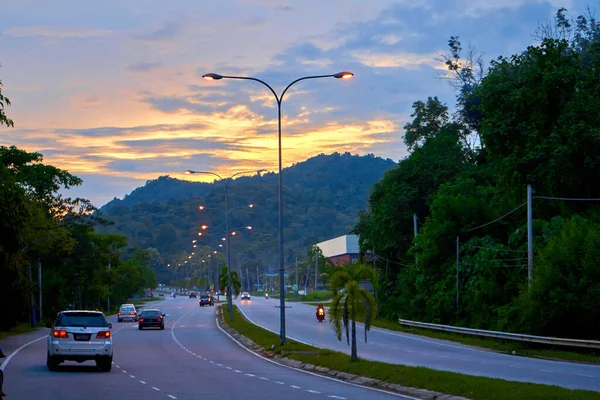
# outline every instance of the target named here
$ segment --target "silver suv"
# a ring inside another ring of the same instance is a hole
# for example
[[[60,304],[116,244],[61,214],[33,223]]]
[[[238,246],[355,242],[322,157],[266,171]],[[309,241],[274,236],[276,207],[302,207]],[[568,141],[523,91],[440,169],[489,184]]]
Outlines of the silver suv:
[[[65,311],[58,313],[55,322],[46,326],[51,328],[47,341],[47,366],[50,371],[55,371],[60,363],[67,361],[75,361],[79,363],[90,360],[95,360],[97,367],[106,372],[112,371],[113,347],[111,331],[112,324],[108,323],[102,312],[81,310],[82,311]]]

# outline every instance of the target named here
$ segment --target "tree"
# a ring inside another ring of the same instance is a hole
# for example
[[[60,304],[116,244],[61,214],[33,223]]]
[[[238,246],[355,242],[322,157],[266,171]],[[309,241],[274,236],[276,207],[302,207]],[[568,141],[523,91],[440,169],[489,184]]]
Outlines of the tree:
[[[2,92],[2,82],[0,79],[0,126],[5,125],[9,127],[14,127],[14,122],[6,116],[5,111],[6,107],[11,105],[9,98],[5,97]]]
[[[335,272],[330,279],[330,287],[333,297],[331,306],[329,310],[330,316],[330,322],[338,339],[342,341],[342,331],[345,330],[347,342],[350,346],[350,337],[352,342],[351,349],[351,361],[354,362],[358,360],[357,352],[356,329],[356,320],[360,315],[364,315],[365,337],[365,344],[367,341],[367,331],[369,331],[376,314],[376,303],[373,294],[369,291],[360,287],[361,281],[368,281],[375,287],[377,283],[375,270],[371,266],[362,264],[347,264]],[[349,330],[349,324],[351,321],[351,336]]]
[[[237,273],[234,269],[231,272],[231,278],[232,296],[236,298],[238,297],[241,291],[242,286]],[[228,288],[228,270],[227,266],[222,266],[221,271],[219,275],[219,289],[221,293],[226,292]]]

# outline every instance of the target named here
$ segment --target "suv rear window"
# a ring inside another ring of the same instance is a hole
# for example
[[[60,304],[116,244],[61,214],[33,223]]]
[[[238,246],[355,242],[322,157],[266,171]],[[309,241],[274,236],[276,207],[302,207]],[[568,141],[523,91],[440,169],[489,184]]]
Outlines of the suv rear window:
[[[201,295],[200,298],[203,299],[207,299],[211,296],[205,295]]]
[[[141,316],[159,316],[162,314],[157,310],[146,310],[141,313]]]
[[[61,314],[57,320],[56,326],[70,326],[93,327],[108,327],[108,324],[103,314],[93,313],[77,312],[79,313],[75,313]]]

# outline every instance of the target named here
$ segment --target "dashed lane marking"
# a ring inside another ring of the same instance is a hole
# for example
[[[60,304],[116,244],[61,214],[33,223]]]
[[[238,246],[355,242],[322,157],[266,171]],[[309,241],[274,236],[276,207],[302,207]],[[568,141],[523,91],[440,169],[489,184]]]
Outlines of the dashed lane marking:
[[[138,381],[143,384],[146,384],[146,382],[142,380]]]
[[[152,389],[156,391],[160,391],[160,389],[156,387],[152,387]]]
[[[168,397],[172,399],[176,399],[175,400],[178,398],[174,396],[169,394]]]
[[[307,392],[315,394],[321,394],[321,392],[315,390],[309,389],[305,391],[307,391]]]

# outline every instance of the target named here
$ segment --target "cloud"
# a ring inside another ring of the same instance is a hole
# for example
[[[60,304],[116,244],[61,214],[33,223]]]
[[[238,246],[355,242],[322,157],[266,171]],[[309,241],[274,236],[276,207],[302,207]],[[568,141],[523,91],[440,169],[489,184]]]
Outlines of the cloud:
[[[13,37],[39,37],[56,40],[65,39],[84,39],[109,36],[115,33],[110,30],[98,28],[80,27],[39,26],[23,26],[21,27],[15,27],[4,30],[4,34]]]
[[[158,68],[164,65],[160,62],[140,62],[130,65],[128,68],[128,70],[136,72],[143,72]]]
[[[353,54],[356,59],[363,64],[369,67],[378,68],[395,68],[412,69],[417,68],[422,65],[427,65],[437,67],[443,64],[435,59],[440,57],[436,54],[418,54],[410,53],[400,54],[376,53],[361,51]]]

